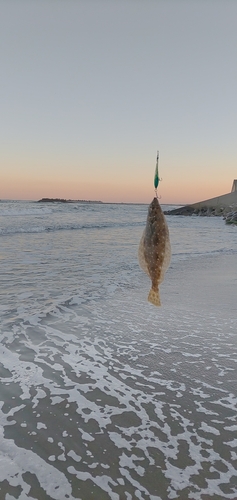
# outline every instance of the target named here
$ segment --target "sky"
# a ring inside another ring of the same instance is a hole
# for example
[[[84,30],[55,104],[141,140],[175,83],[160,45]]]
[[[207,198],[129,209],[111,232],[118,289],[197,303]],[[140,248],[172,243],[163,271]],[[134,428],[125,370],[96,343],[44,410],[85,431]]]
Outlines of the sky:
[[[36,200],[46,197],[98,200],[106,202],[128,202],[149,203],[154,195],[153,183],[157,151],[159,150],[159,173],[162,180],[159,184],[158,194],[162,203],[185,204],[199,201],[230,192],[233,180],[237,175],[237,64],[236,60],[237,40],[237,0],[0,0],[0,138],[0,199]]]

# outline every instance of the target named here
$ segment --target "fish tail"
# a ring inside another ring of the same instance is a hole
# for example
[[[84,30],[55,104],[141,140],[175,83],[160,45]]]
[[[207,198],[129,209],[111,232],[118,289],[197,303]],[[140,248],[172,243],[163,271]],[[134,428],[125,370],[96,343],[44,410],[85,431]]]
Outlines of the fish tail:
[[[155,291],[152,287],[151,289],[148,296],[148,301],[154,305],[157,306],[161,306],[160,298],[159,294],[159,290]]]

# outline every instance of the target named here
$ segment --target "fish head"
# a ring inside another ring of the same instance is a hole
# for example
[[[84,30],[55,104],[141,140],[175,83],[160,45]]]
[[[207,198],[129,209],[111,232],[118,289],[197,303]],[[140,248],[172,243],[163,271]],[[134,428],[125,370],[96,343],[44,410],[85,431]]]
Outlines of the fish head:
[[[148,220],[151,222],[155,222],[153,221],[157,220],[159,213],[160,215],[161,209],[158,200],[155,196],[154,198],[149,206],[148,213]]]

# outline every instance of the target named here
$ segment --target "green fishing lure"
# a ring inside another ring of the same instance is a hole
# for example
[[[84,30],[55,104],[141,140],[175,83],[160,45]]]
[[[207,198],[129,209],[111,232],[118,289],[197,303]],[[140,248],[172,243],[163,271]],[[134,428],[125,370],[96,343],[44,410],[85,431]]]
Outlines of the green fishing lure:
[[[159,175],[158,169],[159,155],[159,150],[157,153],[156,166],[155,170],[154,183],[155,190],[157,190],[159,183],[160,180]]]

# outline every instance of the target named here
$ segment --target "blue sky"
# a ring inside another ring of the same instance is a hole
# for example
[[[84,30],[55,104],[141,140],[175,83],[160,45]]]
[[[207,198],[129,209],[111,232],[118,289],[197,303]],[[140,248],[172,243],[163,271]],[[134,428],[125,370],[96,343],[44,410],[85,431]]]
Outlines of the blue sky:
[[[0,198],[21,199],[37,199],[46,196],[114,201],[134,201],[149,202],[153,194],[153,180],[157,148],[160,152],[160,174],[163,180],[158,187],[163,203],[187,203],[230,192],[233,179],[237,177],[237,99],[236,95],[237,73],[236,55],[237,41],[237,0],[0,0],[1,94],[1,169]]]

